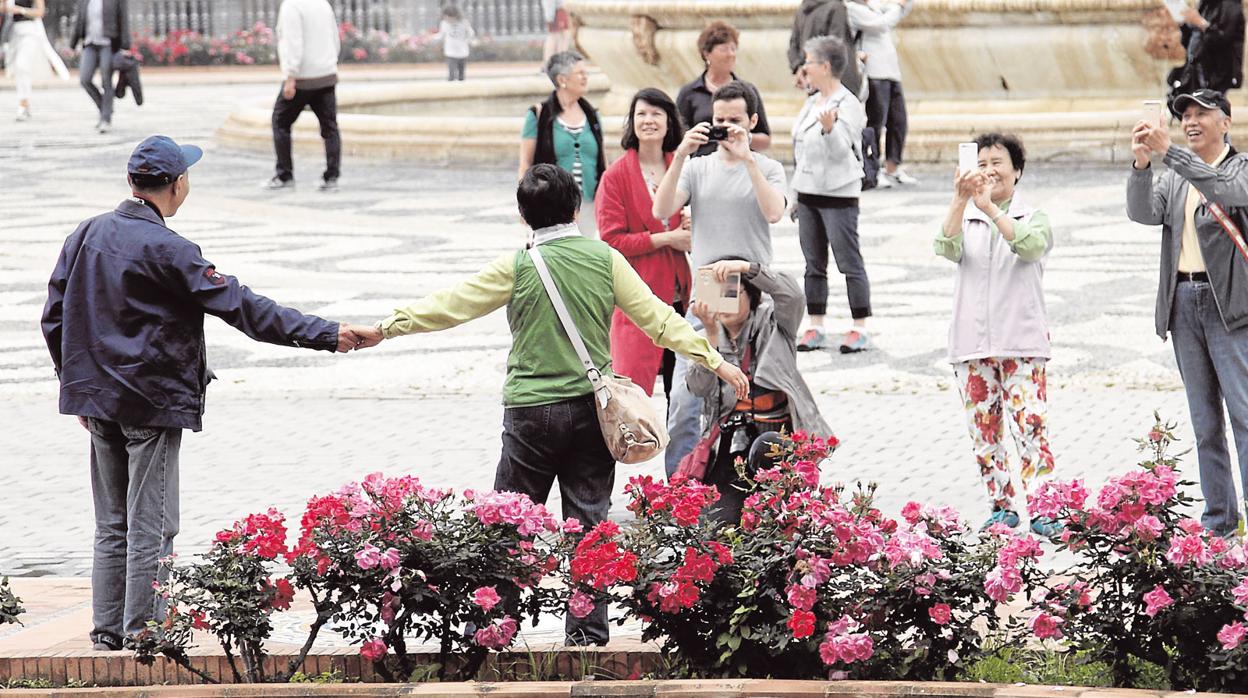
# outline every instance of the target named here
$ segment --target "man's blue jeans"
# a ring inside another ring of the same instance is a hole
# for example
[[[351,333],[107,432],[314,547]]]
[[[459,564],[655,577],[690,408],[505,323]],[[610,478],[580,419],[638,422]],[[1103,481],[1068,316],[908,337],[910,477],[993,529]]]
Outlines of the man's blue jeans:
[[[682,355],[676,354],[671,393],[668,397],[668,411],[667,426],[670,440],[664,454],[666,472],[669,478],[675,473],[681,459],[693,450],[701,436],[701,416],[703,401],[688,389],[686,380],[690,367],[690,361]],[[685,316],[696,331],[700,332],[704,329],[702,322],[690,310]]]
[[[158,579],[158,560],[171,554],[173,539],[179,529],[179,454],[181,429],[131,426],[88,417],[88,428],[91,433],[91,478],[96,524],[92,576],[93,629],[92,642],[105,642],[120,647],[121,640],[143,631],[149,620],[163,620],[165,601],[153,591],[153,581]]]
[[[1238,528],[1239,510],[1227,444],[1223,403],[1229,413],[1236,446],[1241,482],[1248,476],[1248,328],[1228,332],[1222,323],[1210,285],[1205,282],[1179,281],[1170,326],[1175,355],[1184,384],[1195,436],[1201,489],[1206,504],[1201,523],[1216,535],[1224,536],[1234,533]]]

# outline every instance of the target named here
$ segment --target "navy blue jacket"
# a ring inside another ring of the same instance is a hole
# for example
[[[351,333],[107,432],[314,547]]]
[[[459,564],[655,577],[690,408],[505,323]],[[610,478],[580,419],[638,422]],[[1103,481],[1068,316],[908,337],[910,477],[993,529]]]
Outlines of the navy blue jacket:
[[[332,351],[337,347],[338,324],[287,308],[242,286],[234,277],[218,273],[196,245],[167,228],[158,212],[138,199],[126,199],[115,211],[89,219],[67,238],[50,282],[41,327],[61,383],[59,407],[62,414],[94,417],[139,426],[201,429],[205,390],[209,380],[203,324],[205,313],[219,317],[257,341]]]

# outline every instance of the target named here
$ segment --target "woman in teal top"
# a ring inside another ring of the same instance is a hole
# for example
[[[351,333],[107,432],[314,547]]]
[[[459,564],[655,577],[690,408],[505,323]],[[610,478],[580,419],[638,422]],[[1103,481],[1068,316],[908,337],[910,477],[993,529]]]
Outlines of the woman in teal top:
[[[578,223],[580,230],[588,236],[596,236],[594,202],[597,186],[606,168],[601,127],[597,113],[585,98],[588,88],[588,72],[584,57],[573,50],[554,54],[546,63],[545,72],[556,88],[546,101],[529,109],[525,120],[520,148],[518,178],[522,178],[525,172],[534,164],[544,163],[556,165],[572,174],[582,193],[582,205]]]

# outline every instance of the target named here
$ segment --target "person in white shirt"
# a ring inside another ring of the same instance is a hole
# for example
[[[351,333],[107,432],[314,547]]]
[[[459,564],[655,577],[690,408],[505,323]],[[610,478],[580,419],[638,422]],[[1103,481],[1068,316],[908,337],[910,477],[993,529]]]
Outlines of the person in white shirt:
[[[437,31],[430,39],[435,40],[442,40],[444,53],[448,66],[448,81],[463,81],[465,77],[465,67],[471,48],[471,42],[475,37],[475,31],[469,22],[463,18],[461,10],[454,5],[448,5],[442,9],[442,18]]]
[[[328,0],[283,0],[278,13],[277,29],[279,61],[284,81],[273,110],[272,124],[277,161],[276,174],[261,186],[269,190],[293,189],[294,185],[291,128],[305,107],[310,107],[320,123],[320,134],[325,143],[327,165],[318,189],[324,192],[337,191],[340,172],[341,142],[337,121],[336,87],[337,81],[337,63],[340,47],[338,24]]]
[[[881,153],[880,140],[884,137],[884,170],[879,178],[878,187],[887,188],[902,184],[912,185],[918,183],[917,179],[906,173],[901,167],[908,126],[905,99],[902,89],[900,64],[891,31],[913,8],[913,0],[856,0],[847,3],[849,24],[858,39],[859,49],[865,56],[865,72],[870,87],[866,103],[867,127],[874,129],[876,151]]]

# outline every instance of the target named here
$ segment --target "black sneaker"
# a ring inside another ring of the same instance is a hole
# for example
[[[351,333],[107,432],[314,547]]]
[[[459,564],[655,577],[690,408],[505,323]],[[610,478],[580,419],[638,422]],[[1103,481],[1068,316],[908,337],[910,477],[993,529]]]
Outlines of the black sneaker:
[[[123,650],[123,644],[120,638],[110,633],[105,632],[101,632],[92,636],[93,643],[92,647],[93,651],[106,652],[119,651]]]
[[[280,177],[276,175],[260,185],[262,189],[272,191],[295,188],[295,182],[293,178],[286,180],[281,179]]]

